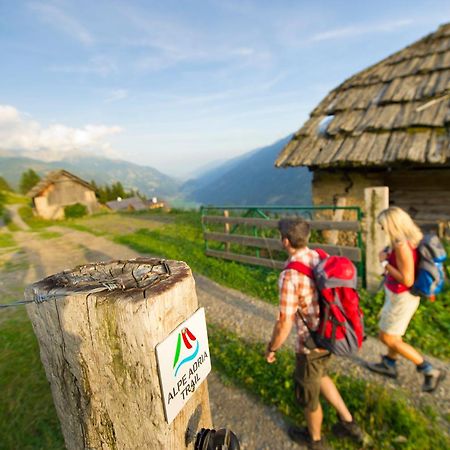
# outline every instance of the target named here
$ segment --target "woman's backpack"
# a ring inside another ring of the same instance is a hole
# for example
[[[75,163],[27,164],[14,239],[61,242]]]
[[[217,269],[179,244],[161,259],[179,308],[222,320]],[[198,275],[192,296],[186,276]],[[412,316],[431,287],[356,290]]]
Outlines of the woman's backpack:
[[[313,331],[308,328],[317,348],[325,348],[336,355],[344,356],[356,353],[361,346],[364,339],[364,332],[363,315],[359,305],[359,296],[357,290],[357,271],[352,262],[347,258],[339,256],[330,256],[321,250],[316,250],[322,260],[312,269],[299,261],[292,261],[284,269],[293,269],[305,275],[314,280],[319,295],[320,315],[318,330]],[[299,308],[298,313],[306,326],[308,326]]]
[[[434,302],[434,296],[442,291],[445,281],[443,262],[447,259],[447,255],[443,245],[436,234],[425,234],[417,249],[419,257],[415,280],[410,292],[415,295],[429,298]]]

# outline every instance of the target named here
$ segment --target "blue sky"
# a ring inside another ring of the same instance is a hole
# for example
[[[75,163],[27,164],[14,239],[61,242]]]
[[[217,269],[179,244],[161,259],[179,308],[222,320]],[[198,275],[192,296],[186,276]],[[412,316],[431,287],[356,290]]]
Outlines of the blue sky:
[[[450,20],[450,1],[313,1],[181,0],[150,1],[56,0],[34,1],[0,0],[0,148],[64,152],[76,150],[101,153],[154,167],[167,174],[184,177],[208,163],[230,158],[271,143],[298,129],[318,102],[332,89],[346,78],[433,31],[441,24]]]

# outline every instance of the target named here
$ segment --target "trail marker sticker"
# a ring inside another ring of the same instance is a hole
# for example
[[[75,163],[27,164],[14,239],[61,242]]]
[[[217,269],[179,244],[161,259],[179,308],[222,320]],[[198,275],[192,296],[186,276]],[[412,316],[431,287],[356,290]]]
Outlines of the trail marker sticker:
[[[200,308],[188,319],[180,325],[163,341],[156,346],[156,353],[165,413],[167,422],[170,424],[180,411],[198,387],[206,378],[211,370],[211,366],[204,307]]]

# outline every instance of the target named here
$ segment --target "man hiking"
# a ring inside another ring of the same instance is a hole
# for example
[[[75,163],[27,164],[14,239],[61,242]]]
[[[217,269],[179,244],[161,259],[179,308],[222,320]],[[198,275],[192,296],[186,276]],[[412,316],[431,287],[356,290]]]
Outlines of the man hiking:
[[[333,433],[341,437],[349,437],[359,442],[363,442],[363,433],[353,419],[333,381],[327,374],[331,353],[315,346],[309,331],[317,329],[319,322],[319,313],[318,292],[312,279],[293,269],[286,269],[281,272],[279,279],[279,301],[280,305],[279,316],[274,327],[271,340],[264,355],[268,363],[274,363],[276,359],[276,352],[283,344],[291,331],[294,321],[296,326],[296,366],[294,375],[296,399],[305,412],[307,427],[290,426],[288,433],[292,440],[311,449],[326,449],[324,441],[321,436],[321,429],[323,414],[319,399],[320,393],[337,410],[339,421],[333,427]],[[307,247],[310,231],[309,223],[300,218],[280,220],[278,225],[282,243],[289,256],[287,263],[298,261],[311,268],[315,267],[320,261],[319,253]],[[298,308],[302,312],[303,320],[297,312]]]

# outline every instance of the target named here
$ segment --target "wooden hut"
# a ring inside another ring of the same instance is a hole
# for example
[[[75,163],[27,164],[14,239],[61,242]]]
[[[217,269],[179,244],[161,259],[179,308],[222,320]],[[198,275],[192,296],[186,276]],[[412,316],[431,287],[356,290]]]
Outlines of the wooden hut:
[[[64,170],[59,170],[50,173],[30,190],[27,195],[32,198],[36,214],[41,217],[47,219],[64,219],[64,207],[78,203],[85,205],[89,213],[95,212],[99,206],[95,194],[95,190],[89,183],[70,173]]]
[[[313,201],[315,205],[336,203],[337,198],[347,198],[347,205],[363,205],[364,188],[372,186],[389,186],[390,204],[402,207],[419,221],[450,221],[450,24],[445,24],[429,35],[348,79],[328,94],[312,112],[309,119],[280,153],[275,163],[277,167],[308,166],[313,172]]]

